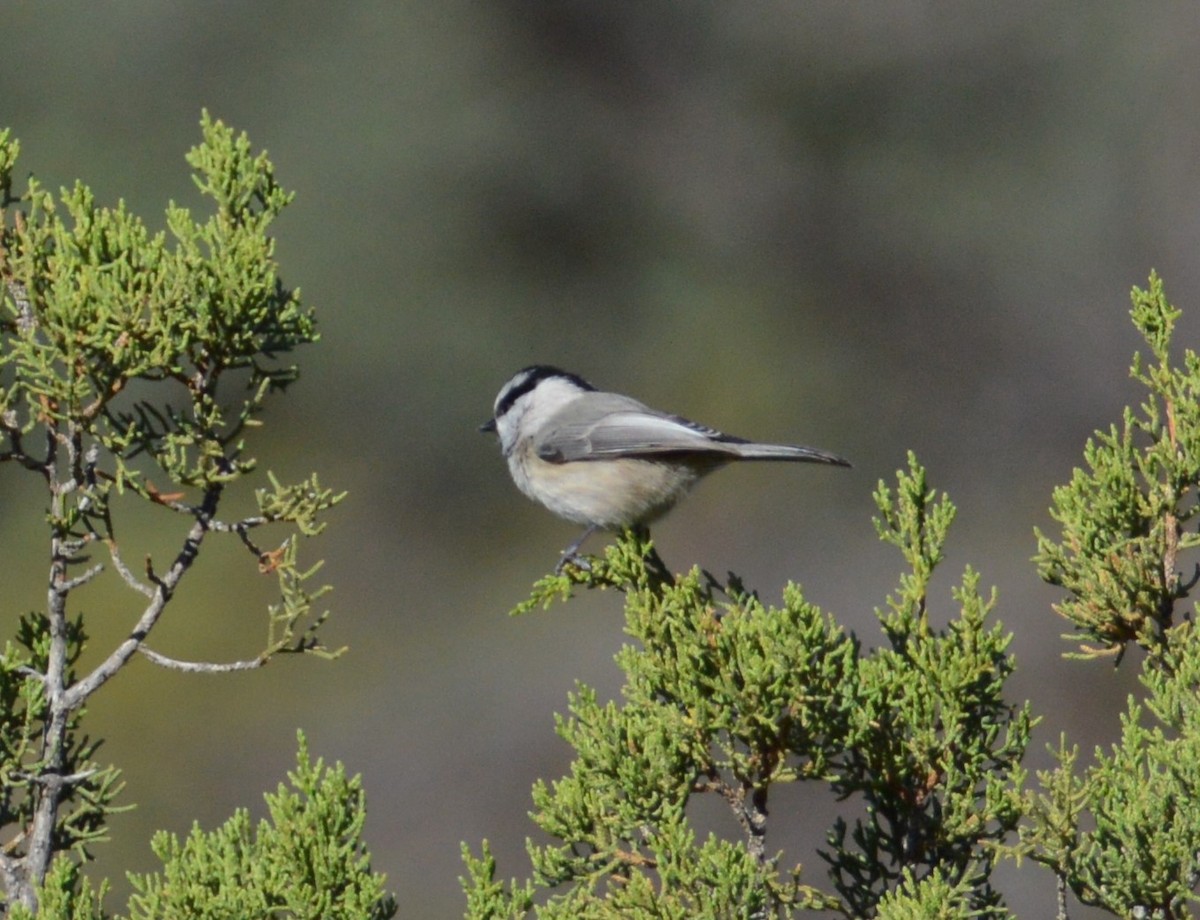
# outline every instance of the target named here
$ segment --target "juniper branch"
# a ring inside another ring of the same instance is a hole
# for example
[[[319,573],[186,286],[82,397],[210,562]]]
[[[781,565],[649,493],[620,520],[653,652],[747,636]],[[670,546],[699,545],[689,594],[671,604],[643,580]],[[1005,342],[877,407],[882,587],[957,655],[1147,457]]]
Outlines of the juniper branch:
[[[156,652],[143,644],[138,646],[137,651],[154,664],[169,669],[187,673],[204,673],[208,674],[227,673],[258,669],[265,665],[270,658],[263,656],[247,660],[223,663],[188,661],[172,658]]]

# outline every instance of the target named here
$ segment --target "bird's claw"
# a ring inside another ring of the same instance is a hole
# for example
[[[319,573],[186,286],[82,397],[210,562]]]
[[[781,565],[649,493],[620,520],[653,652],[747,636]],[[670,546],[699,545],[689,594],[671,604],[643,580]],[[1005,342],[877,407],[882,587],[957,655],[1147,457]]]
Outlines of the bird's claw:
[[[564,553],[555,567],[554,573],[560,576],[567,565],[571,565],[584,572],[592,572],[592,566],[586,557],[577,553],[573,552]]]

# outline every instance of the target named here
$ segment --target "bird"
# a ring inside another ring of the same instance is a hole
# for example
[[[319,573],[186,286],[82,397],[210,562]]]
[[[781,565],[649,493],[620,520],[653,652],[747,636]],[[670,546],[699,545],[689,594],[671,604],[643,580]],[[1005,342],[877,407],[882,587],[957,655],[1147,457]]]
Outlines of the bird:
[[[480,431],[496,433],[512,478],[521,492],[560,517],[585,527],[583,534],[564,549],[555,571],[560,574],[567,563],[588,568],[578,549],[596,531],[642,530],[671,509],[700,478],[735,461],[794,461],[850,467],[851,463],[836,454],[810,447],[754,442],[651,407],[628,396],[600,390],[578,375],[549,365],[532,365],[517,372],[501,387],[494,401],[492,417],[480,426]]]

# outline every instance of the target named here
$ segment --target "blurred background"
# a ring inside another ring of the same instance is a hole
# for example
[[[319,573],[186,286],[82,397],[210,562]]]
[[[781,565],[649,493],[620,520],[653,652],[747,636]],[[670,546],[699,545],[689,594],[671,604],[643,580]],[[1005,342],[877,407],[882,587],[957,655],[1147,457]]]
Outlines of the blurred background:
[[[1113,740],[1137,664],[1063,662],[1065,629],[1029,561],[1055,484],[1066,481],[1088,435],[1141,396],[1126,374],[1138,340],[1128,318],[1128,291],[1157,267],[1183,317],[1180,342],[1200,343],[1198,132],[1200,35],[1194,5],[1181,3],[681,2],[197,3],[8,3],[0,116],[22,142],[21,177],[31,171],[52,188],[83,178],[106,204],[123,199],[157,228],[167,201],[196,202],[183,155],[198,139],[202,106],[266,147],[296,201],[276,227],[283,275],[317,309],[324,340],[297,355],[303,378],[269,409],[257,452],[263,467],[350,491],[324,536],[302,548],[335,586],[327,641],[350,648],[340,661],[281,659],[262,672],[216,678],[179,675],[138,660],[93,700],[90,731],[109,740],[100,755],[123,767],[135,811],[117,817],[95,873],[153,869],[150,831],[215,825],[285,777],[302,726],[315,752],[363,774],[369,799],[368,843],[409,918],[461,916],[459,843],[493,842],[503,877],[526,875],[531,783],[563,775],[570,757],[552,726],[577,678],[611,696],[620,686],[612,656],[623,641],[620,598],[606,593],[512,620],[506,614],[576,532],[517,493],[491,439],[477,434],[498,389],[518,367],[544,361],[737,434],[817,445],[853,459],[853,471],[767,466],[722,472],[655,530],[668,564],[737,572],[771,601],[790,578],[872,646],[880,640],[873,614],[897,580],[901,558],[874,538],[872,489],[914,450],[961,509],[931,609],[937,623],[954,614],[949,592],[969,563],[1000,590],[997,615],[1014,634],[1018,668],[1010,693],[1042,714],[1030,765],[1065,731],[1087,751]],[[247,657],[260,649],[271,588],[239,546],[208,546],[152,643],[165,654],[212,659]],[[40,495],[18,470],[0,469],[0,541],[7,559],[5,625],[45,597]],[[786,790],[772,814],[802,827],[771,839],[823,881],[815,850],[835,809],[814,790]],[[137,619],[136,598],[114,583],[81,595],[98,654]],[[1012,905],[1026,917],[1049,915],[1054,881],[1040,868],[1001,875]],[[146,548],[166,556],[181,522],[158,522]],[[713,826],[736,833],[717,808]]]

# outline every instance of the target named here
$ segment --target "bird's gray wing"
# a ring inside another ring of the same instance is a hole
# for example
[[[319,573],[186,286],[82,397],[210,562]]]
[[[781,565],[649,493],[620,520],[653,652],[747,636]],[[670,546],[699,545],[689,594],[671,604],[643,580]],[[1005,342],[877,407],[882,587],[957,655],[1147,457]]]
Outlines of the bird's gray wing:
[[[670,453],[701,453],[736,454],[737,439],[679,417],[657,412],[634,400],[614,394],[596,393],[574,400],[566,409],[547,420],[535,437],[535,448],[540,458],[553,462],[565,462],[659,455]]]

